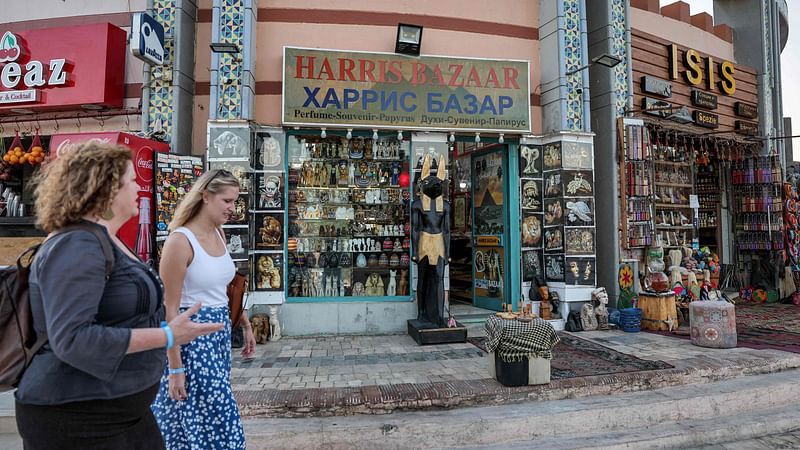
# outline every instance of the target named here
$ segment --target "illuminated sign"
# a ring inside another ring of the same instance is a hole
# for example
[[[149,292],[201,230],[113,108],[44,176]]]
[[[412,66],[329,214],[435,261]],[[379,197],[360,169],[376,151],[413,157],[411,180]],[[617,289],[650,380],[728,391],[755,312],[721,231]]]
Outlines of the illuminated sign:
[[[697,110],[696,109],[693,113],[694,124],[708,128],[719,128],[719,119],[718,115]]]
[[[694,106],[698,106],[707,109],[717,109],[718,103],[716,95],[711,94],[701,91],[693,89],[691,93],[691,101]]]
[[[734,65],[728,61],[722,61],[717,64],[711,56],[702,57],[696,50],[691,49],[681,52],[676,44],[668,44],[669,78],[674,81],[679,78],[682,72],[684,80],[691,85],[698,87],[704,87],[710,91],[718,90],[725,95],[733,95],[736,91],[736,82],[734,76]]]

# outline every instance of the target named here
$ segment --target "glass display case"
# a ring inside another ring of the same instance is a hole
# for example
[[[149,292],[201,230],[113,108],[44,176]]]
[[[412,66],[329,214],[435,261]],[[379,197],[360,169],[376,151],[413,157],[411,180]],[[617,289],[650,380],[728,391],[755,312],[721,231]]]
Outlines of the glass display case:
[[[401,173],[408,173],[408,144],[388,136],[376,140],[366,137],[328,137],[295,135],[288,138],[288,238],[287,243],[288,297],[372,297],[409,295],[411,243],[410,238],[410,186],[401,186]]]

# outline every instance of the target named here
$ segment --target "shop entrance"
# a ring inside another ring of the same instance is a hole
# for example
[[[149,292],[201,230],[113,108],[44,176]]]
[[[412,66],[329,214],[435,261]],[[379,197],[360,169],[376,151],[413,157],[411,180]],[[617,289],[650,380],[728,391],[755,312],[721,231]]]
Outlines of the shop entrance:
[[[471,152],[469,146],[456,142],[451,160],[451,172],[453,180],[453,188],[450,195],[453,228],[451,239],[450,293],[453,304],[469,304],[479,308],[500,311],[503,303],[510,302],[508,263],[508,234],[509,226],[507,194],[508,190],[508,151],[505,145],[493,145]]]

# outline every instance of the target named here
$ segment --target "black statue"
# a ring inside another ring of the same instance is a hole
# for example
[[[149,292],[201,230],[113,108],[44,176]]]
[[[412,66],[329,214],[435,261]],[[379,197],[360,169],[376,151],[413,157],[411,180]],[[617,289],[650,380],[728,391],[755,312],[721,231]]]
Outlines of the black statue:
[[[445,179],[445,163],[439,160],[437,175],[431,175],[431,156],[426,154],[423,164],[420,185],[421,195],[411,204],[412,220],[412,239],[414,247],[414,259],[418,266],[418,275],[416,295],[418,306],[418,320],[432,324],[439,328],[447,326],[447,319],[444,315],[444,270],[449,261],[450,249],[450,204],[443,199],[443,183]]]

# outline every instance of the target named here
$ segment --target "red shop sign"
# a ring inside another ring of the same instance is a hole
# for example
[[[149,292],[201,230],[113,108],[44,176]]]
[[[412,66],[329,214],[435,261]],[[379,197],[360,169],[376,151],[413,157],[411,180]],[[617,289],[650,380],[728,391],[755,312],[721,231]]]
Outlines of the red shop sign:
[[[28,109],[36,111],[52,111],[78,109],[82,105],[96,105],[109,108],[121,108],[124,91],[126,31],[109,23],[96,24],[12,32],[0,29],[0,93],[0,113],[13,108]]]

